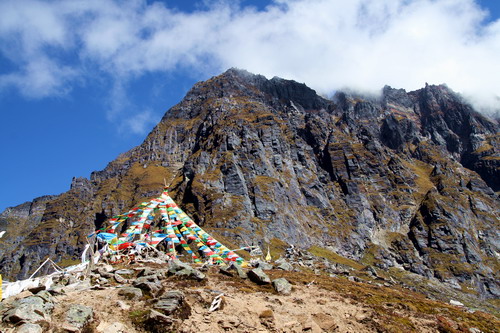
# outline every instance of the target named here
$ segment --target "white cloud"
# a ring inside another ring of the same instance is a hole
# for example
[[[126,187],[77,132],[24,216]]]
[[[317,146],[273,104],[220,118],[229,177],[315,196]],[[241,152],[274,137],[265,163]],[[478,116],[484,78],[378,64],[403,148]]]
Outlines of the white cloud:
[[[497,59],[500,52],[500,21],[486,23],[484,11],[472,0],[276,0],[263,11],[242,7],[229,1],[209,2],[205,9],[187,13],[167,8],[161,3],[149,4],[142,0],[122,1],[107,0],[67,1],[6,0],[0,4],[0,52],[17,66],[18,70],[0,76],[0,87],[15,86],[27,96],[42,97],[58,92],[62,86],[80,74],[83,65],[89,63],[123,87],[127,82],[149,72],[172,72],[182,68],[188,68],[202,77],[234,66],[271,77],[275,75],[304,82],[324,94],[345,87],[375,92],[386,84],[411,90],[421,88],[426,83],[443,83],[471,98],[477,105],[497,108],[500,91],[500,63]]]
[[[150,131],[155,124],[159,121],[158,117],[152,112],[149,110],[145,110],[127,119],[124,123],[124,128],[120,129],[123,131],[130,131],[135,134],[139,134],[143,135]]]
[[[42,55],[23,65],[20,71],[8,74],[0,75],[0,88],[16,87],[24,96],[31,98],[40,98],[52,96],[61,96],[66,94],[70,89],[70,82],[76,80],[77,72],[72,68],[58,64]]]

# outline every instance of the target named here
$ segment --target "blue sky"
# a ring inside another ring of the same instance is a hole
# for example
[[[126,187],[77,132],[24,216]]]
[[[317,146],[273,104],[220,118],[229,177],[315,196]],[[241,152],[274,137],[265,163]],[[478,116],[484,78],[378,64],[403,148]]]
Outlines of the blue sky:
[[[194,83],[218,74],[231,67],[242,68],[271,77],[275,75],[304,82],[326,96],[346,86],[375,94],[385,84],[410,90],[422,87],[426,83],[445,83],[468,98],[480,109],[488,113],[499,109],[500,6],[500,1],[446,0],[338,0],[210,1],[77,0],[71,1],[1,0],[0,5],[0,100],[2,157],[0,167],[0,210],[48,194],[58,194],[67,190],[74,175],[88,177],[92,171],[103,169],[109,161],[140,143],[168,109],[179,101]]]

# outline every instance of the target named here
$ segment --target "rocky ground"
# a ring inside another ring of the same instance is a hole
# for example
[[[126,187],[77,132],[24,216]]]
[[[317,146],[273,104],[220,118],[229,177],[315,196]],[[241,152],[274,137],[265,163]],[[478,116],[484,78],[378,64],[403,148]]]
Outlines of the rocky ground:
[[[293,249],[287,249],[287,258],[278,260],[272,264],[261,261],[256,263],[257,268],[242,269],[238,267],[194,266],[178,261],[164,262],[160,257],[127,264],[123,263],[116,265],[99,264],[88,274],[59,276],[49,290],[39,287],[4,300],[0,304],[0,332],[100,332],[104,333],[133,332],[394,332],[499,332],[500,322],[497,316],[465,307],[459,301],[441,302],[412,291],[403,284],[371,267],[363,272],[350,266],[331,262]],[[220,299],[220,305],[216,306],[215,299]]]

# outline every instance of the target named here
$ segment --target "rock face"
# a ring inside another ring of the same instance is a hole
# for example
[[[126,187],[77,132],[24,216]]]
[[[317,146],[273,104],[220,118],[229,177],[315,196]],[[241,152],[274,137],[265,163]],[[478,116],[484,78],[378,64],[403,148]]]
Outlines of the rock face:
[[[304,84],[277,78],[270,79],[233,68],[223,74],[195,85],[181,102],[169,110],[141,145],[120,156],[101,171],[92,173],[90,179],[74,179],[70,190],[58,196],[42,198],[8,209],[0,215],[0,225],[8,230],[0,245],[0,268],[10,279],[27,277],[48,256],[57,261],[77,259],[85,244],[85,236],[100,226],[109,217],[159,193],[165,177],[170,184],[173,197],[203,227],[238,248],[242,241],[269,246],[276,251],[285,249],[285,242],[306,249],[313,245],[325,247],[341,255],[382,268],[397,267],[458,286],[469,285],[482,297],[498,297],[500,237],[498,233],[500,202],[494,191],[499,191],[500,146],[499,123],[481,115],[447,87],[430,85],[413,92],[385,87],[379,99],[341,92],[329,99],[322,98]]]

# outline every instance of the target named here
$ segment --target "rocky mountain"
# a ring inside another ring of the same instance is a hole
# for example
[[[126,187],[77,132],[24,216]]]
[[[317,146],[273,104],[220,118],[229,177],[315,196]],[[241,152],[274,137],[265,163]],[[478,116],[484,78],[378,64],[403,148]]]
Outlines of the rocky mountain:
[[[276,256],[290,244],[306,249],[325,249],[347,258],[399,274],[414,273],[443,283],[475,297],[496,298],[500,296],[498,280],[500,244],[499,227],[500,200],[496,191],[500,191],[500,124],[479,114],[457,94],[444,85],[429,85],[413,92],[385,87],[380,97],[369,97],[350,92],[338,92],[328,100],[303,84],[279,78],[269,79],[240,70],[231,69],[221,75],[196,84],[181,102],[169,110],[141,145],[121,155],[103,170],[92,173],[90,179],[74,178],[70,190],[60,195],[43,197],[6,210],[0,214],[0,229],[8,231],[0,241],[0,266],[3,274],[11,279],[26,278],[48,256],[65,266],[77,260],[86,242],[86,236],[104,223],[106,219],[145,199],[158,195],[165,180],[170,184],[172,196],[200,225],[223,242],[236,247],[251,243],[269,246]]]

